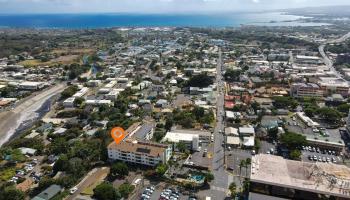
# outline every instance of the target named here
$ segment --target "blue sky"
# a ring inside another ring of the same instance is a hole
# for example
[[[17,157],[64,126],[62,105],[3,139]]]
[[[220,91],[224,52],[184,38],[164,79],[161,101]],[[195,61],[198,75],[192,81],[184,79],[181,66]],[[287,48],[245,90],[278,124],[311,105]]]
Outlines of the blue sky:
[[[250,11],[298,7],[317,6],[340,5],[350,5],[350,0],[0,0],[0,14],[13,13],[94,13],[111,12],[120,13],[124,12],[131,13],[182,13],[205,12],[216,12],[239,11]]]

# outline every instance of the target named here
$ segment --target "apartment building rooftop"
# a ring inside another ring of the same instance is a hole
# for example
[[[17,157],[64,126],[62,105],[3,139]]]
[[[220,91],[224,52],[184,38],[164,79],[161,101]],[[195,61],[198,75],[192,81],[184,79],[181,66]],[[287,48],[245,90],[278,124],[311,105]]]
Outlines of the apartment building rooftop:
[[[154,143],[149,142],[131,141],[124,141],[118,144],[117,144],[114,142],[113,142],[108,145],[108,149],[113,149],[126,152],[136,153],[141,154],[145,154],[154,157],[158,157],[162,155],[163,153],[169,146],[164,144]]]
[[[260,154],[252,157],[252,162],[251,181],[259,183],[278,186],[288,188],[298,189],[300,190],[346,198],[350,198],[350,168],[344,165],[338,165],[330,163],[315,163],[287,160],[282,157],[264,154]]]

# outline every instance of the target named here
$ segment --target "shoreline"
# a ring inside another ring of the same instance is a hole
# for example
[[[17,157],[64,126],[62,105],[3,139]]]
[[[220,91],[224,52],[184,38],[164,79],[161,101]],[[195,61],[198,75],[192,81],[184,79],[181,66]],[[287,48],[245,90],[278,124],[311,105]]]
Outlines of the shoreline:
[[[238,28],[242,25],[266,26],[272,20],[281,19],[278,21],[278,26],[303,26],[303,22],[299,20],[306,18],[302,15],[294,15],[287,12],[279,11],[271,11],[269,12],[241,12],[225,13],[219,14],[215,13],[201,14],[202,13],[194,14],[140,14],[136,15],[130,14],[46,14],[0,15],[0,21],[5,21],[0,25],[0,29],[25,29],[48,30],[79,30],[102,29],[143,28],[174,28],[178,27],[209,28]],[[65,20],[65,16],[68,15],[75,19],[74,23]],[[319,26],[317,22],[307,23],[307,26]],[[43,20],[42,24],[32,23],[37,20]],[[286,23],[283,21],[294,21],[294,24]],[[96,23],[95,20],[103,21],[101,23]],[[15,20],[10,23],[5,23],[6,21],[10,21]],[[129,21],[129,24],[125,24],[124,21]],[[172,23],[167,22],[172,21]]]

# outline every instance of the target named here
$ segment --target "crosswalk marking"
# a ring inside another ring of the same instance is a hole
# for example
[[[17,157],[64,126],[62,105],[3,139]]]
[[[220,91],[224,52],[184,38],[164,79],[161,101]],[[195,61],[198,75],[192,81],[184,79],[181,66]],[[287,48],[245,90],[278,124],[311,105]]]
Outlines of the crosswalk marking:
[[[225,188],[215,186],[211,186],[211,189],[214,190],[221,191],[226,193],[230,191],[229,190]]]

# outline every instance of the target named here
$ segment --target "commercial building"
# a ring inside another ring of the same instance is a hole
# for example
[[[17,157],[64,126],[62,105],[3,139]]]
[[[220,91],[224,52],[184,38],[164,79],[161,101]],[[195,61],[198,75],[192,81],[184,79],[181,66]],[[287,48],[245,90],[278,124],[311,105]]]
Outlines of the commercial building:
[[[314,56],[310,56],[298,55],[295,57],[295,61],[296,63],[305,64],[321,64],[322,62],[320,58],[321,57]]]
[[[120,160],[126,162],[144,165],[151,166],[155,166],[161,163],[167,163],[171,156],[172,150],[171,145],[162,144],[156,143],[145,142],[135,141],[124,141],[118,144],[114,142],[108,145],[108,155],[109,159],[114,160]]]
[[[341,200],[350,199],[350,168],[344,165],[339,165],[331,163],[326,163],[318,162],[314,163],[310,162],[304,162],[284,159],[283,157],[265,154],[259,154],[252,158],[250,182],[250,189],[251,193],[256,193],[268,196],[290,199],[311,200],[330,199]],[[249,198],[252,200],[257,200],[255,199]]]
[[[310,118],[307,116],[306,116],[304,112],[297,112],[296,114],[299,119],[310,127],[319,127],[320,125],[319,123],[315,122]]]
[[[168,133],[164,136],[163,141],[165,141],[175,143],[183,142],[187,147],[188,148],[194,150],[199,150],[199,147],[201,143],[210,143],[211,137],[211,133],[206,131],[185,130],[173,130],[175,131],[166,132]]]
[[[291,96],[296,97],[312,97],[319,98],[323,97],[323,91],[317,84],[313,83],[294,83],[291,85],[290,92]]]
[[[46,85],[42,82],[34,82],[27,81],[23,82],[18,85],[19,89],[26,90],[37,90],[41,89]]]
[[[349,95],[349,91],[350,87],[348,82],[343,79],[339,78],[329,77],[320,77],[318,83],[318,84],[325,95],[340,94],[344,97],[348,97]]]

